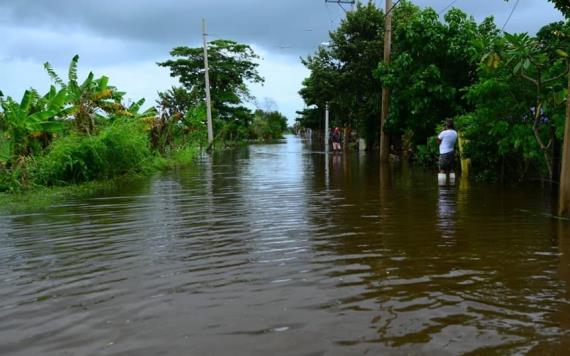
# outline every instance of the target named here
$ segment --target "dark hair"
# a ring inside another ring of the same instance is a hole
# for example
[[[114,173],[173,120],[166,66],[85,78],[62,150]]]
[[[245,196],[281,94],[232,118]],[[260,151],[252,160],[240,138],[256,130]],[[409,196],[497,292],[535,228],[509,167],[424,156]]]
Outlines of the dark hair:
[[[446,128],[449,129],[454,129],[454,124],[453,119],[449,118],[448,118],[445,120],[446,124]]]

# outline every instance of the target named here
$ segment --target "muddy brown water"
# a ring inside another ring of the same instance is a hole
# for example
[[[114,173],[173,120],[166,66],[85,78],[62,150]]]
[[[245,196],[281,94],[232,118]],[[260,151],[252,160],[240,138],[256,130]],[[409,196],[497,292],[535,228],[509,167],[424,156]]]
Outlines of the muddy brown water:
[[[457,181],[455,186],[438,186],[435,174],[399,163],[380,169],[376,156],[368,154],[325,155],[292,135],[279,144],[263,145],[202,157],[196,167],[180,169],[119,186],[112,191],[44,209],[0,216],[0,355],[220,355],[499,354],[564,354],[570,347],[570,223],[550,218],[550,195],[535,185],[514,188]]]

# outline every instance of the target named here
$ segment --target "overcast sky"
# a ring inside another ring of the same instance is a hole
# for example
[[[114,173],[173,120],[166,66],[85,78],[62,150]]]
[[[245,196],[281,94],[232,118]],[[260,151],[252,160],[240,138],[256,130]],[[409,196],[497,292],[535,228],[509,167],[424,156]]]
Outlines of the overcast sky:
[[[207,19],[210,39],[227,38],[250,44],[262,58],[259,70],[266,80],[265,85],[252,87],[253,93],[262,103],[271,98],[280,110],[293,122],[296,110],[302,109],[303,103],[297,93],[308,72],[300,63],[299,57],[311,54],[320,43],[327,41],[329,31],[337,26],[345,13],[337,4],[327,4],[323,0],[99,0],[0,0],[0,88],[5,94],[19,99],[26,88],[33,87],[43,91],[49,88],[50,81],[41,64],[48,60],[64,78],[67,66],[74,54],[80,54],[80,75],[92,70],[98,75],[108,75],[112,83],[134,100],[144,97],[148,103],[154,103],[157,92],[168,88],[177,81],[169,77],[168,68],[160,68],[154,63],[167,59],[170,48],[181,45],[201,46],[201,18]],[[505,30],[509,32],[535,32],[542,26],[553,21],[563,20],[561,14],[546,0],[521,0]],[[506,3],[501,0],[456,0],[453,5],[462,9],[479,20],[493,14],[498,25],[502,28],[516,1]],[[417,5],[432,7],[439,12],[451,4],[452,0],[416,0]],[[385,1],[377,1],[380,7]]]

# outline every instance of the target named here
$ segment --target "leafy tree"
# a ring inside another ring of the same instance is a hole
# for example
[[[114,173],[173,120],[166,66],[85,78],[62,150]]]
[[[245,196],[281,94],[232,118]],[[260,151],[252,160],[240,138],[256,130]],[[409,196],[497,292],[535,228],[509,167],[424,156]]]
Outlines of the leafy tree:
[[[327,103],[331,106],[332,120],[336,122],[336,117],[342,117],[342,110],[349,111],[346,107],[342,107],[339,103],[342,101],[337,90],[340,86],[340,79],[341,75],[340,68],[337,61],[333,57],[330,48],[320,46],[316,53],[312,56],[302,59],[302,63],[310,70],[310,76],[303,81],[303,86],[299,93],[304,100],[306,105],[311,107],[297,113],[301,116],[297,120],[304,128],[318,129],[323,127],[324,108]]]
[[[380,105],[381,84],[373,77],[373,72],[383,55],[384,14],[370,1],[367,5],[359,4],[354,11],[349,12],[337,30],[330,33],[330,44],[326,46],[321,46],[314,55],[301,60],[310,71],[310,76],[304,80],[300,93],[307,105],[317,105],[318,109],[310,109],[302,112],[299,120],[305,127],[316,128],[322,125],[314,126],[321,121],[316,120],[316,116],[322,114],[325,103],[329,103],[331,110],[331,122],[339,126],[346,125],[356,127],[362,137],[366,136],[370,145],[377,139]]]
[[[535,92],[535,104],[531,110],[532,116],[532,125],[534,136],[544,156],[550,179],[553,179],[553,154],[552,149],[556,141],[554,121],[550,118],[544,118],[544,112],[548,106],[559,106],[563,100],[560,96],[565,87],[560,80],[567,75],[570,64],[566,52],[560,52],[560,55],[549,55],[547,46],[536,39],[530,38],[527,34],[514,35],[504,34],[507,42],[506,58],[513,67],[513,73],[518,74],[533,85]],[[541,134],[541,127],[546,127],[546,134]]]
[[[287,128],[287,118],[277,111],[270,111],[256,110],[254,114],[254,119],[251,126],[252,136],[255,139],[261,139],[268,140],[281,138],[283,133]]]
[[[476,51],[473,41],[478,38],[492,35],[496,30],[490,18],[478,26],[474,20],[458,9],[453,9],[444,16],[444,23],[440,21],[439,15],[430,7],[422,10],[406,2],[408,16],[406,23],[395,30],[396,39],[393,50],[393,59],[390,65],[380,64],[376,74],[379,80],[392,90],[390,113],[385,129],[396,139],[406,132],[411,132],[413,145],[425,144],[445,117],[453,117],[471,109],[463,97],[464,90],[475,82],[477,63],[474,59]]]
[[[549,0],[549,1],[554,3],[557,9],[559,9],[567,18],[570,17],[570,2],[569,2],[566,0]]]
[[[187,90],[183,87],[179,87],[173,86],[172,88],[164,92],[160,92],[157,103],[162,110],[166,111],[167,116],[172,117],[177,116],[184,117],[189,110],[198,104],[199,99],[194,96]]]
[[[534,167],[536,171],[540,171],[543,166],[540,149],[533,138],[532,125],[532,117],[529,110],[534,104],[532,90],[523,78],[513,73],[511,69],[505,66],[494,68],[482,65],[478,72],[479,80],[467,89],[465,97],[469,104],[473,105],[474,109],[460,116],[456,120],[463,138],[467,141],[463,153],[473,161],[473,170],[478,177],[488,180],[492,180],[509,176],[516,179],[521,179]]]
[[[544,158],[544,162],[550,179],[555,179],[554,171],[559,165],[553,159],[559,147],[558,143],[559,139],[556,135],[556,113],[564,109],[562,104],[566,95],[565,88],[565,79],[570,65],[566,49],[569,43],[563,39],[557,38],[557,33],[570,33],[570,29],[562,23],[548,25],[543,28],[536,37],[532,37],[527,34],[512,34],[505,33],[503,37],[497,37],[491,43],[492,48],[483,57],[483,61],[489,69],[495,70],[505,67],[513,76],[507,76],[499,71],[497,78],[501,81],[515,82],[521,79],[526,82],[524,93],[516,92],[519,102],[526,106],[526,112],[518,113],[524,117]],[[519,107],[516,102],[513,107]],[[511,96],[516,93],[511,91]]]
[[[214,114],[221,119],[226,120],[243,113],[244,109],[241,105],[252,98],[246,83],[263,83],[263,79],[257,71],[258,64],[254,61],[259,58],[249,46],[229,40],[216,40],[209,43],[208,52],[210,86]],[[205,100],[205,85],[203,48],[176,47],[170,53],[173,59],[158,63],[159,66],[169,68],[171,77],[177,77],[184,88],[189,93],[182,95],[180,91],[171,94],[188,97],[183,100]]]

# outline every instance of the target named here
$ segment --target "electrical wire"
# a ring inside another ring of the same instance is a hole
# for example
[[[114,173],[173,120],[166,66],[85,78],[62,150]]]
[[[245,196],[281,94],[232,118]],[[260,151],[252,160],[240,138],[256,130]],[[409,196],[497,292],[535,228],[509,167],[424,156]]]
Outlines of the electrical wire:
[[[506,21],[501,30],[502,31],[504,32],[504,28],[505,29],[507,25],[510,21],[512,17],[512,16],[517,8],[519,4],[520,0],[517,0],[509,16]]]
[[[399,3],[402,0],[397,0],[390,9],[386,12],[385,17],[388,16]]]
[[[456,3],[459,0],[454,0],[446,6],[442,11],[440,11],[439,15],[443,14],[443,13]]]
[[[329,31],[333,28],[334,24],[334,21],[329,7],[328,7],[326,2],[325,1],[324,5],[328,15],[330,22],[329,26]]]

